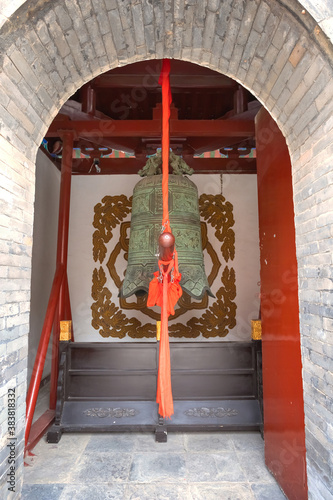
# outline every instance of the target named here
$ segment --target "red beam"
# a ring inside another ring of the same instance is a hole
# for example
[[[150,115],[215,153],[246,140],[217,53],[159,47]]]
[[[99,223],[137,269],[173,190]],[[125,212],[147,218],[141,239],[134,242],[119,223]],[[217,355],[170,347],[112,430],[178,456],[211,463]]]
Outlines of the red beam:
[[[54,419],[55,411],[48,409],[41,416],[37,421],[32,424],[28,442],[25,449],[25,452],[30,451],[34,448],[40,439],[44,434]]]
[[[71,130],[78,136],[83,138],[96,137],[100,138],[107,137],[152,137],[161,136],[161,120],[92,120],[86,121],[54,120],[45,137],[57,137],[63,134],[62,130]],[[254,136],[254,124],[253,120],[182,120],[170,119],[170,138],[181,137],[238,137],[245,138]]]
[[[256,158],[238,158],[234,159],[228,158],[196,158],[184,156],[184,160],[190,167],[194,169],[195,173],[206,173],[204,174],[213,173],[240,174],[256,174]]]
[[[25,442],[27,445],[30,432],[31,426],[41,380],[45,362],[46,355],[52,328],[53,321],[59,297],[60,290],[65,271],[64,266],[60,265],[57,269],[55,274],[43,327],[34,365],[27,395],[26,412],[26,421]]]
[[[106,74],[99,76],[93,80],[92,85],[96,88],[134,88],[141,87],[150,91],[159,87],[158,82],[159,74],[153,74],[146,72],[142,73],[132,74]],[[185,74],[171,74],[170,81],[172,90],[177,89],[186,89],[190,88],[201,89],[233,89],[236,87],[236,83],[226,76],[217,74],[207,75],[191,75],[183,73]]]
[[[58,234],[57,249],[57,267],[63,264],[65,271],[65,280],[67,280],[67,267],[68,247],[69,225],[70,203],[71,186],[72,164],[73,148],[74,142],[73,133],[67,131],[62,134],[63,138],[63,147],[61,173],[60,195],[59,204]],[[57,391],[58,367],[59,328],[59,320],[70,319],[65,317],[66,287],[64,282],[60,291],[57,319],[57,324],[54,325],[53,336],[52,359],[50,393],[50,408],[54,409],[56,405]]]
[[[255,135],[254,124],[254,120],[230,120],[170,120],[170,136],[193,137],[246,137],[251,137]]]
[[[256,158],[240,158],[236,159],[224,158],[194,158],[190,156],[184,156],[184,159],[188,165],[194,169],[195,173],[228,173],[237,174],[250,173],[248,174],[256,173]],[[101,169],[101,173],[97,174],[96,169],[92,168],[89,175],[115,174],[126,175],[137,174],[140,169],[145,165],[147,159],[127,158],[101,158],[99,166]],[[87,175],[92,165],[92,159],[73,159],[73,174]]]

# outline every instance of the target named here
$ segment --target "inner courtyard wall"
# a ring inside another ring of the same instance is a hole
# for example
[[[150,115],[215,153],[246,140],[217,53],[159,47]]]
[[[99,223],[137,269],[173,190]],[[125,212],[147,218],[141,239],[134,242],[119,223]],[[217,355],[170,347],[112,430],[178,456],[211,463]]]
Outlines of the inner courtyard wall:
[[[60,172],[52,162],[40,149],[36,158],[36,175],[33,235],[31,286],[30,321],[28,367],[28,385],[30,379],[37,351],[51,289],[56,267],[57,240],[60,186]],[[51,365],[52,347],[50,342],[42,378],[46,378],[51,373]]]
[[[151,3],[147,0],[119,2],[115,0],[77,0],[53,1],[39,0],[32,5],[28,1],[3,24],[1,30],[0,114],[1,118],[0,146],[1,252],[1,335],[0,352],[1,360],[0,419],[1,433],[0,472],[2,497],[18,498],[22,482],[23,444],[30,300],[30,285],[36,154],[44,134],[63,103],[83,84],[99,74],[120,65],[153,58],[176,58],[203,65],[232,77],[250,90],[269,111],[286,137],[292,160],[299,290],[309,498],[317,500],[331,498],[332,461],[329,450],[332,446],[332,357],[333,308],[332,303],[332,227],[333,213],[332,178],[333,128],[332,45],[314,19],[306,12],[302,15],[302,4],[296,1],[256,0],[249,2],[179,0]],[[16,491],[12,495],[7,488],[7,400],[9,388],[16,388]]]
[[[128,342],[138,340],[127,334],[124,338],[111,338],[112,328],[109,329],[109,336],[104,338],[92,325],[92,278],[94,269],[100,269],[100,264],[93,259],[94,208],[106,196],[114,196],[125,195],[128,199],[133,193],[133,188],[142,179],[137,175],[114,175],[110,176],[96,175],[92,176],[73,176],[72,180],[68,272],[75,340],[82,342],[106,342],[113,340]],[[251,341],[251,319],[257,319],[259,312],[259,248],[257,182],[256,175],[223,175],[223,197],[233,205],[233,215],[235,223],[232,228],[235,234],[235,257],[225,262],[221,252],[221,244],[214,235],[215,229],[207,223],[208,239],[216,252],[221,266],[211,289],[215,295],[222,285],[222,273],[226,266],[235,270],[236,282],[236,324],[225,337],[212,337],[207,340],[218,341]],[[120,237],[120,222],[112,231],[113,236],[107,246],[107,252],[102,268],[107,279],[105,285],[112,295],[112,301],[116,307],[121,307],[118,296],[119,290],[109,272],[107,263]],[[189,179],[197,185],[198,194],[220,194],[220,175],[202,175],[194,174]],[[201,317],[207,309],[192,309],[176,319],[169,317],[170,327],[180,321],[186,323],[192,317]],[[155,320],[134,309],[122,310],[127,318],[135,317],[143,324],[155,324]],[[121,251],[114,266],[119,277],[123,278],[127,265],[123,251]],[[212,267],[212,259],[206,250],[204,255],[206,274],[209,275]],[[207,341],[201,332],[195,341]],[[171,341],[184,341],[184,337],[178,338],[171,337]],[[217,300],[209,297],[208,307]],[[139,341],[151,341],[150,337],[144,337]],[[135,302],[135,297],[131,297],[127,302]],[[130,221],[130,215],[123,220]]]

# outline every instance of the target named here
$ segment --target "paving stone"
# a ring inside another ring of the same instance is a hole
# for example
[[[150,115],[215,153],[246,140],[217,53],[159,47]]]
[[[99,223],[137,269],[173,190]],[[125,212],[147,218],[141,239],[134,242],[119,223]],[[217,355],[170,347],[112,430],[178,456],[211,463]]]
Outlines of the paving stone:
[[[241,466],[245,473],[246,479],[251,482],[275,483],[275,479],[266,467],[265,462],[264,456],[263,452],[252,450],[254,451],[248,452],[240,452],[237,454]]]
[[[187,474],[188,479],[192,482],[211,482],[220,481],[233,482],[246,481],[246,477],[234,452],[224,452],[218,454],[196,453],[188,454],[186,458]]]
[[[126,500],[187,500],[188,496],[188,485],[183,485],[163,483],[151,484],[137,484],[133,483],[128,485],[126,491]]]
[[[168,438],[166,443],[160,443],[156,442],[154,433],[139,433],[134,435],[134,441],[135,451],[140,452],[154,452],[163,454],[169,452],[185,452],[184,438],[184,434],[172,433],[168,433]]]
[[[185,444],[187,451],[192,452],[200,452],[211,453],[227,451],[234,451],[233,435],[230,435],[230,433],[193,433],[189,433],[185,435]]]
[[[279,487],[278,484],[252,484],[251,487],[254,494],[256,500],[285,500],[286,498],[284,494]]]
[[[23,486],[21,500],[57,500],[60,498],[65,486],[64,484],[24,484]]]
[[[159,482],[176,483],[185,481],[186,470],[185,463],[185,454],[167,453],[163,454],[155,453],[135,453],[133,456],[133,460],[130,473],[129,480],[133,482],[142,483]]]
[[[236,484],[217,483],[213,484],[209,484],[201,485],[196,484],[190,485],[190,495],[191,500],[255,500],[254,496],[249,485],[245,484]]]
[[[119,452],[128,453],[133,451],[136,443],[135,438],[130,432],[125,434],[102,434],[94,436],[89,436],[89,440],[87,445],[85,449],[86,452],[112,452],[110,453]]]
[[[123,482],[128,480],[132,459],[132,455],[125,453],[96,453],[85,453],[80,460],[70,476],[70,483],[95,483],[118,482]]]
[[[259,432],[240,432],[238,433],[227,433],[232,440],[236,450],[241,451],[259,450],[264,452],[264,441]]]
[[[112,484],[104,483],[102,484],[82,485],[78,484],[68,485],[63,490],[59,500],[95,500],[120,500],[126,498],[125,493],[126,484]]]
[[[65,483],[69,482],[70,472],[77,457],[71,453],[62,451],[60,454],[56,449],[56,453],[52,453],[50,449],[49,452],[38,455],[35,458],[32,465],[25,468],[24,475],[24,481],[31,484],[36,483]]]

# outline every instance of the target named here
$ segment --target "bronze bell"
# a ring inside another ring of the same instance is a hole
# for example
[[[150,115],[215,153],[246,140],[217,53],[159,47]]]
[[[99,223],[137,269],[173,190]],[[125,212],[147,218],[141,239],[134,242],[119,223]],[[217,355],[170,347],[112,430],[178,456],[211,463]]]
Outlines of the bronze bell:
[[[149,285],[154,272],[158,270],[158,240],[161,233],[161,225],[163,209],[162,204],[162,177],[160,173],[160,155],[150,159],[139,175],[147,175],[134,187],[128,257],[128,264],[123,284],[120,291],[120,296],[126,298],[134,294],[138,296],[148,293]],[[179,271],[182,275],[181,284],[182,289],[195,299],[200,300],[206,292],[213,297],[205,272],[203,257],[197,186],[182,173],[192,174],[193,170],[179,157],[170,152],[170,163],[173,168],[173,174],[169,175],[169,213],[171,230],[175,238],[175,243],[178,254]]]

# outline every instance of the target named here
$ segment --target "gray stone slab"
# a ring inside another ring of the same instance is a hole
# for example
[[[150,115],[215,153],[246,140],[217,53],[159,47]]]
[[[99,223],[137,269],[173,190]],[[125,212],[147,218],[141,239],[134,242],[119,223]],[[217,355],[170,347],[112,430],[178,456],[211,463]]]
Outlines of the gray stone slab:
[[[104,433],[103,434],[93,435],[89,435],[89,440],[85,450],[87,453],[96,452],[108,452],[115,453],[113,452],[127,453],[131,452],[135,449],[136,436],[131,433],[114,433],[110,434]]]
[[[66,485],[60,484],[24,484],[23,486],[21,500],[56,500],[60,499],[63,490]]]
[[[189,486],[184,484],[185,485],[173,484],[162,483],[152,484],[137,484],[133,483],[128,485],[125,496],[126,500],[186,500],[189,498],[188,493]]]
[[[250,452],[238,452],[237,455],[240,463],[245,473],[247,480],[252,483],[258,482],[262,483],[271,482],[275,483],[275,479],[266,467],[263,452],[254,450]]]
[[[64,433],[62,436],[60,441],[56,444],[47,443],[46,440],[43,440],[43,453],[48,453],[52,450],[58,449],[59,452],[66,451],[64,452],[71,451],[77,456],[83,452],[88,443],[90,438],[90,434],[80,433]],[[40,448],[37,449],[40,450]]]
[[[126,484],[107,484],[85,485],[75,484],[66,486],[61,495],[59,500],[71,500],[75,499],[80,500],[90,500],[94,499],[113,500],[118,500],[126,498],[125,493]]]
[[[236,454],[231,452],[223,452],[225,453],[216,454],[198,453],[188,454],[186,458],[187,478],[189,482],[217,482],[215,481],[240,482],[246,482],[246,477],[240,464],[237,459]]]
[[[70,471],[77,458],[77,456],[73,453],[50,449],[48,453],[36,453],[34,460],[30,462],[30,466],[24,468],[24,482],[32,484],[49,483],[65,483],[69,482]]]
[[[273,484],[252,484],[251,487],[254,494],[256,500],[285,500],[286,498],[284,494],[279,487],[277,483]]]
[[[70,478],[71,478],[70,482],[83,484],[92,483],[100,483],[123,482],[128,480],[132,459],[131,454],[123,453],[95,453],[94,452],[84,454],[72,472]]]
[[[264,449],[264,441],[261,436],[260,432],[237,432],[228,434],[234,445],[236,451],[246,451],[257,450],[263,453]]]
[[[185,435],[185,442],[186,450],[190,452],[200,452],[213,453],[227,451],[235,451],[233,440],[229,433],[219,433],[189,433]]]
[[[214,483],[216,484],[206,484],[202,485],[194,484],[190,485],[190,496],[191,500],[256,500],[251,490],[249,485],[240,483],[238,484]]]
[[[137,453],[133,455],[133,460],[130,473],[129,480],[133,482],[140,483],[160,482],[173,483],[185,482],[186,473],[185,460],[185,454],[167,453],[162,454],[158,453]]]
[[[154,433],[133,433],[134,439],[135,451],[140,452],[149,452],[164,453],[169,452],[174,453],[183,452],[185,451],[184,438],[184,434],[180,433],[168,433],[167,439],[167,443],[162,443],[156,442]]]

